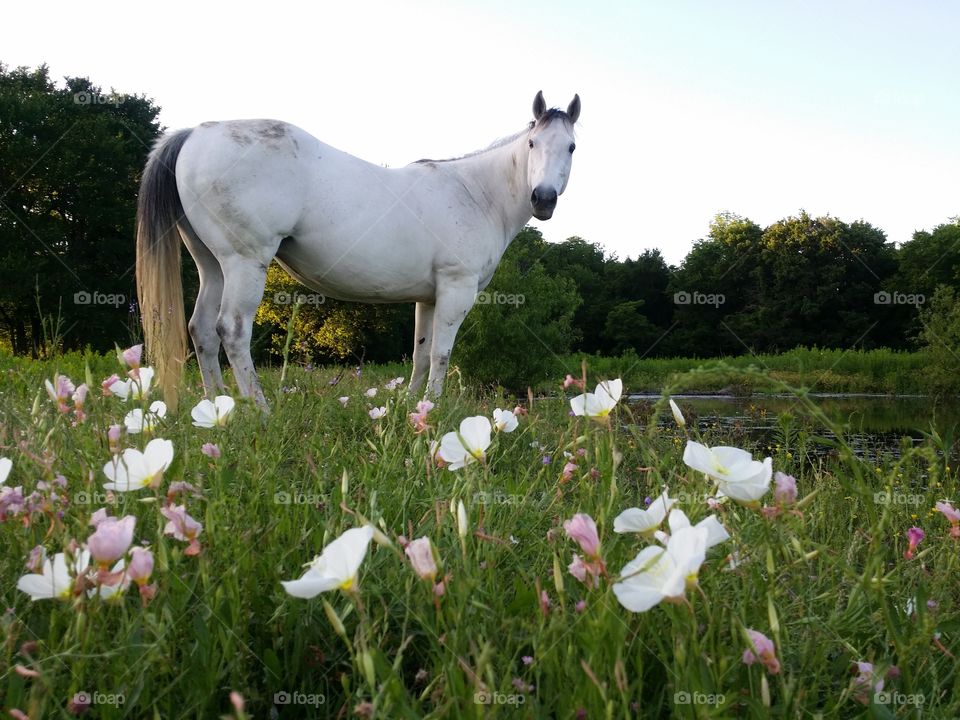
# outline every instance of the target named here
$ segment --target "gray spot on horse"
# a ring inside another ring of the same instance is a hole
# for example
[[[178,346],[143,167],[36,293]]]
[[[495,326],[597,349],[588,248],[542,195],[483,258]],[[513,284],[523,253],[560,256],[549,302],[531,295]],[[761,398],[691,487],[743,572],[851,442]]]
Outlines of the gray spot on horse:
[[[218,121],[207,121],[200,124],[200,127],[207,128],[216,127],[219,123]]]
[[[418,341],[418,345],[421,345],[425,343],[425,337],[421,337]]]
[[[231,125],[229,132],[231,139],[239,145],[246,146],[252,144],[253,140],[250,136],[246,134],[239,128],[235,125]]]
[[[258,135],[267,140],[276,140],[285,137],[286,133],[286,125],[281,122],[271,122],[263,125],[257,130]]]

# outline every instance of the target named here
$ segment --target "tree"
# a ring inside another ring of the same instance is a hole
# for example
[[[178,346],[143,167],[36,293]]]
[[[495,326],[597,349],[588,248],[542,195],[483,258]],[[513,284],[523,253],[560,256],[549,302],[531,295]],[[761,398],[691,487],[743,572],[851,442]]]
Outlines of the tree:
[[[519,392],[556,372],[562,367],[562,356],[570,350],[573,339],[572,320],[580,301],[574,281],[569,278],[550,274],[541,261],[546,244],[536,229],[528,227],[521,232],[506,251],[494,276],[487,288],[478,295],[478,301],[460,328],[451,363],[458,365],[469,380],[501,386]]]
[[[663,330],[653,325],[643,312],[644,300],[637,300],[617,304],[609,311],[603,333],[603,337],[609,350],[609,354],[621,355],[630,350],[634,350],[639,357],[655,354],[655,345],[663,334]]]
[[[696,243],[672,278],[667,291],[674,308],[673,320],[675,327],[663,344],[664,350],[676,355],[700,357],[743,353],[754,341],[753,322],[737,323],[737,316],[747,311],[758,295],[756,270],[762,250],[763,230],[751,220],[731,213],[720,213],[713,219],[708,236]]]
[[[608,258],[604,266],[604,285],[613,306],[623,301],[640,301],[641,305],[636,306],[651,325],[666,330],[670,326],[674,311],[672,298],[668,292],[671,276],[671,269],[666,263],[660,251],[647,249],[636,258],[620,261],[615,257]]]
[[[602,248],[579,237],[572,237],[563,242],[545,246],[542,261],[545,271],[552,276],[568,278],[573,281],[577,293],[582,301],[572,320],[572,326],[578,330],[580,337],[577,349],[594,354],[604,348],[603,332],[611,305],[604,279],[605,260]]]
[[[919,338],[929,359],[928,365],[924,368],[927,384],[939,394],[955,393],[957,378],[960,373],[960,293],[948,285],[940,285],[933,293],[928,304],[920,311],[921,327]]]
[[[932,231],[919,231],[914,233],[911,241],[904,243],[898,252],[899,268],[896,277],[897,290],[904,293],[919,293],[931,298],[939,285],[960,287],[960,216],[947,223],[939,225]]]
[[[268,270],[265,293],[254,320],[264,336],[268,355],[282,356],[287,338],[287,331],[295,304],[299,306],[293,328],[293,342],[290,349],[290,357],[301,362],[342,362],[349,359],[379,362],[396,360],[412,349],[413,327],[413,305],[366,304],[338,301],[315,292],[297,282],[277,264],[273,263]]]
[[[48,352],[41,326],[44,319],[61,316],[60,339],[67,349],[89,345],[102,350],[129,340],[136,327],[134,271],[134,221],[139,175],[151,146],[159,134],[158,107],[145,97],[104,92],[85,78],[66,78],[65,87],[59,87],[50,79],[47,67],[9,69],[0,63],[0,209],[0,258],[6,277],[0,288],[0,337],[5,337],[16,353]]]
[[[762,250],[754,270],[756,295],[739,320],[742,326],[753,326],[752,343],[766,351],[784,351],[801,345],[837,348],[874,347],[884,343],[890,329],[882,324],[890,320],[876,300],[876,295],[896,270],[895,250],[882,231],[863,221],[847,224],[830,216],[815,218],[802,211],[799,216],[784,219],[768,227],[763,234]]]

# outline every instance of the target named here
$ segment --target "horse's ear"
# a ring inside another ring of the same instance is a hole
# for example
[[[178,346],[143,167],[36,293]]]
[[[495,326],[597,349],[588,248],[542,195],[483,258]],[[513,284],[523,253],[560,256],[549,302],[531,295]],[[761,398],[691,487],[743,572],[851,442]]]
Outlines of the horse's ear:
[[[579,95],[575,94],[567,109],[567,114],[570,118],[571,123],[576,123],[579,117],[581,106]]]
[[[533,104],[533,113],[534,119],[538,121],[546,111],[546,103],[543,96],[542,91],[538,91]]]

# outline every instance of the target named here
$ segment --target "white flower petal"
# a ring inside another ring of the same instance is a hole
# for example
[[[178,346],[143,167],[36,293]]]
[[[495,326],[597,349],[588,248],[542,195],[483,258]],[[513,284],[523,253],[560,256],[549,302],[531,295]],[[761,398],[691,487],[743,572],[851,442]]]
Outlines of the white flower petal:
[[[628,610],[635,612],[643,612],[649,610],[664,598],[663,587],[675,570],[673,561],[664,549],[653,546],[649,546],[643,550],[621,570],[620,576],[624,579],[613,585],[613,590],[619,602]]]
[[[310,598],[322,592],[339,588],[348,588],[352,585],[365,556],[374,533],[373,526],[367,525],[362,527],[349,529],[325,547],[321,555],[315,558],[307,572],[296,581],[281,581],[286,591],[295,597]]]
[[[710,515],[696,524],[696,528],[704,528],[707,532],[706,546],[708,549],[726,540],[730,537],[728,532],[719,521],[715,515]]]
[[[584,416],[586,413],[586,407],[587,393],[585,393],[570,399],[570,405],[573,412],[576,416]]]

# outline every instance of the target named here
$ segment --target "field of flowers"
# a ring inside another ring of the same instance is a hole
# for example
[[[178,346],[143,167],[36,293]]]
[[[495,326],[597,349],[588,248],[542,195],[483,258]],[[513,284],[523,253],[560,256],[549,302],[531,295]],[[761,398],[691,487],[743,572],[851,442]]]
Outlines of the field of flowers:
[[[435,404],[408,395],[397,367],[338,370],[299,368],[264,374],[273,412],[224,396],[204,401],[194,378],[175,409],[150,394],[151,371],[133,347],[114,356],[0,364],[0,596],[0,710],[13,718],[359,717],[363,718],[960,717],[960,512],[951,438],[931,434],[926,444],[875,464],[859,460],[841,440],[826,459],[810,451],[816,434],[785,432],[773,446],[731,448],[717,430],[688,426],[668,387],[649,424],[638,421],[616,378],[566,377],[548,398],[511,399],[458,387],[455,376]],[[814,428],[830,424],[800,392],[794,410]]]

